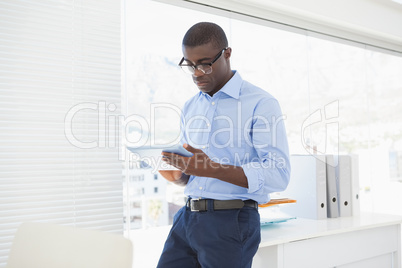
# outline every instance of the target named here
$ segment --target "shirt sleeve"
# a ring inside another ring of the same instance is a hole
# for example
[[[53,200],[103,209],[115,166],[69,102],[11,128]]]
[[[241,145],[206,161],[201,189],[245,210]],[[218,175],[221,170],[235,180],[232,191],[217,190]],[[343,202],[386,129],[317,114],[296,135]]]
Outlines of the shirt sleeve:
[[[184,143],[188,143],[185,131],[185,113],[187,102],[186,103],[182,109],[181,111],[180,118],[180,144],[183,145]]]
[[[285,190],[289,182],[290,174],[289,152],[284,121],[285,117],[282,114],[278,101],[274,98],[261,101],[256,105],[250,130],[252,144],[257,153],[258,157],[251,162],[241,165],[244,171],[248,181],[248,193],[259,194],[267,194]]]

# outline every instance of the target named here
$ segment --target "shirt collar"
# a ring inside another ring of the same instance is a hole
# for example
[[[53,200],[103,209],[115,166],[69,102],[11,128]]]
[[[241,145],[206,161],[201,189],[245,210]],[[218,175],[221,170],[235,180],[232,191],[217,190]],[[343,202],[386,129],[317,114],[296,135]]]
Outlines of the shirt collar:
[[[234,70],[233,71],[234,75],[232,77],[221,89],[219,92],[225,93],[233,98],[238,99],[240,94],[240,89],[243,81],[238,71]]]
[[[224,93],[229,96],[233,98],[238,99],[240,94],[240,90],[243,80],[240,75],[238,71],[234,70],[233,71],[234,75],[231,78],[216,94],[217,94],[220,92]],[[207,94],[200,91],[199,94],[199,96],[204,95],[206,96]]]

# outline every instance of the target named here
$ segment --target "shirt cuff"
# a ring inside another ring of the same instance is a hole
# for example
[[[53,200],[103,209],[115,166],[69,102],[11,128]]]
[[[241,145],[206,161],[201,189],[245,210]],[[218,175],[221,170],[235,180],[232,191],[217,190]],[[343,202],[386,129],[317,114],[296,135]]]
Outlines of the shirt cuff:
[[[248,184],[248,193],[255,193],[262,189],[264,184],[264,182],[260,173],[260,166],[259,164],[255,162],[251,162],[244,165],[242,165],[243,170],[247,178]],[[254,166],[252,165],[258,165],[258,167]]]

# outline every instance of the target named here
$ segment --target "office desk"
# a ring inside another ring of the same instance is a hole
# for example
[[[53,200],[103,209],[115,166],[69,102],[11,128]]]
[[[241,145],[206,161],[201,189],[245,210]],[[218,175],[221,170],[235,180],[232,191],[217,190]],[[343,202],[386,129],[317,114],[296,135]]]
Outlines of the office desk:
[[[401,268],[401,230],[402,216],[375,214],[362,212],[360,216],[317,220],[304,219],[300,218],[281,223],[263,226],[261,231],[262,239],[259,249],[253,261],[253,268],[324,268],[328,267],[347,268],[389,268]]]

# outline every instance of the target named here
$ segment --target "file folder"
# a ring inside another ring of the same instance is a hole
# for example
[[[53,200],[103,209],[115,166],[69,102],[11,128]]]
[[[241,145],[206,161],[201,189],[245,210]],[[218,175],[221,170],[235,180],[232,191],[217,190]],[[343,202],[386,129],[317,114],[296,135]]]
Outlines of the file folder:
[[[338,158],[337,174],[338,176],[338,183],[339,211],[339,215],[342,217],[352,216],[352,199],[351,201],[352,195],[352,170],[351,155],[339,155]]]
[[[298,201],[294,204],[282,205],[280,208],[281,211],[291,216],[314,219],[327,219],[326,196],[326,171],[325,156],[319,155],[291,155],[290,159],[292,170],[289,184],[286,190],[280,194],[283,196],[287,196]]]
[[[359,172],[359,160],[357,155],[351,155],[351,182],[352,180],[351,187],[351,198],[352,214],[353,216],[360,215],[360,193]]]
[[[339,217],[340,213],[339,212],[339,199],[338,188],[336,166],[337,168],[336,158],[332,155],[326,155],[326,180],[327,202],[327,214],[328,218],[334,218]]]
[[[271,199],[268,203],[262,204],[257,205],[261,208],[263,208],[278,205],[282,204],[295,203],[297,202],[297,200],[288,198],[273,198],[275,199]]]
[[[292,219],[296,219],[296,217],[274,217],[272,218],[261,218],[260,221],[260,226],[272,225],[270,224],[272,224],[285,222]]]

